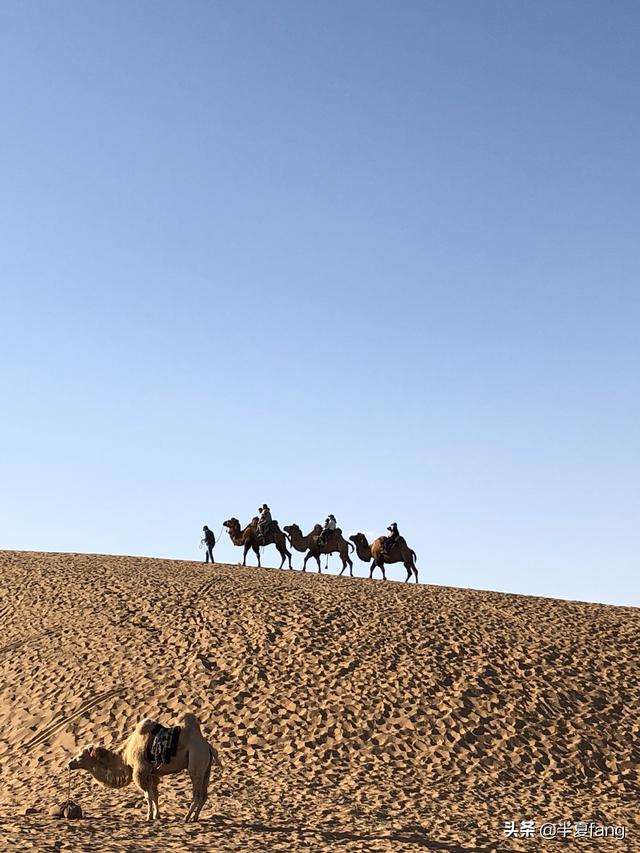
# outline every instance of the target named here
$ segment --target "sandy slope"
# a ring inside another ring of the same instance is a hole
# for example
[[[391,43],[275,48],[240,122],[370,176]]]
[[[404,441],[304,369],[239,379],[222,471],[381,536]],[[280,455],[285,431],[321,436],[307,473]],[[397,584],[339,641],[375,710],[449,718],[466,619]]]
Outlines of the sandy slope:
[[[640,850],[638,771],[640,767],[640,610],[438,587],[422,586],[165,560],[93,555],[0,552],[0,849],[170,851],[412,850],[461,851],[554,850],[559,843],[504,837],[504,820],[586,820],[627,825],[627,841],[570,839],[569,846],[581,850]],[[194,710],[220,753],[225,770],[214,774],[201,825],[185,827],[180,821],[190,797],[187,775],[164,780],[159,793],[165,820],[148,827],[141,798],[134,787],[109,792],[81,771],[72,776],[72,793],[88,817],[74,824],[47,818],[48,807],[66,798],[66,760],[84,743],[118,746],[142,715],[177,723],[185,710]]]

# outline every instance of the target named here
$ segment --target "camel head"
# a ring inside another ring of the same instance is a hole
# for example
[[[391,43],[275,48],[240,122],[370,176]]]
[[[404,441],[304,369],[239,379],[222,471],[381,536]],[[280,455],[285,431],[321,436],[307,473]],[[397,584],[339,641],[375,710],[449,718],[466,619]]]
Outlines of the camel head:
[[[357,547],[361,546],[368,547],[368,542],[366,536],[362,533],[355,533],[349,537],[349,540],[353,542]]]
[[[293,535],[301,535],[301,530],[298,525],[294,523],[294,524],[284,526],[283,529],[289,536]]]
[[[72,770],[79,769],[84,769],[91,772],[91,768],[103,758],[107,751],[101,747],[88,746],[82,749],[78,755],[69,761],[68,765],[68,769]]]
[[[223,522],[223,526],[227,528],[230,534],[234,530],[239,529],[240,525],[239,521],[236,517],[231,517],[231,518]]]

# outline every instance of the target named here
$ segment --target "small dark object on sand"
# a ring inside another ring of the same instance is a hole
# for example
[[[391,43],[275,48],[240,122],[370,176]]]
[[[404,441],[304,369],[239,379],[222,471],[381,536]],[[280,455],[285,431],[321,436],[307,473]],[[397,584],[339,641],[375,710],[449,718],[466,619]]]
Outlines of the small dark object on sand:
[[[58,806],[52,807],[49,812],[49,816],[58,818],[79,819],[83,817],[81,806],[72,800],[68,800]]]

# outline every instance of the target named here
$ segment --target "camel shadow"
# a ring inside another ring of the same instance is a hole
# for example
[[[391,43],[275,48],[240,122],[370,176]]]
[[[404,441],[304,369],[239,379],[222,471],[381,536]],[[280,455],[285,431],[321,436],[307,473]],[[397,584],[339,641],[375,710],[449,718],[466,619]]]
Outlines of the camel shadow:
[[[208,830],[253,833],[259,835],[293,835],[302,840],[339,844],[358,842],[363,845],[369,842],[385,842],[400,845],[410,845],[437,853],[511,853],[513,852],[486,839],[487,846],[478,846],[468,847],[455,842],[439,840],[432,837],[430,831],[418,824],[410,824],[405,827],[387,831],[366,831],[342,828],[333,824],[328,825],[308,826],[294,823],[268,824],[261,821],[241,821],[229,819],[220,814],[216,814],[196,823],[184,824],[185,828],[189,828],[191,834],[207,833]],[[82,827],[89,829],[92,823],[99,825],[114,824],[131,829],[131,821],[111,815],[100,816],[86,815],[85,819],[71,825],[76,831]],[[148,831],[161,833],[165,831],[168,822],[180,825],[182,821],[164,817],[160,820],[149,823],[141,817],[138,823]]]
[[[298,825],[270,825],[257,821],[231,821],[218,814],[213,817],[200,823],[212,823],[219,829],[232,829],[263,834],[295,834],[301,838],[307,836],[318,837],[327,842],[366,842],[383,841],[401,844],[411,844],[429,850],[445,853],[510,853],[506,848],[501,848],[492,843],[485,847],[468,847],[452,842],[439,841],[430,837],[430,831],[416,823],[403,828],[380,833],[372,832],[368,833],[349,829],[342,829],[334,825],[313,827]]]

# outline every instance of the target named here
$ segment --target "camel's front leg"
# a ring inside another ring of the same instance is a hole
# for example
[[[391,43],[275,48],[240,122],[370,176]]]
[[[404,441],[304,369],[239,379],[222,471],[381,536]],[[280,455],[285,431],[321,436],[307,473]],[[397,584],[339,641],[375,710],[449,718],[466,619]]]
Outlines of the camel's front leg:
[[[157,777],[153,776],[151,778],[151,784],[150,791],[152,799],[152,819],[159,819],[160,817],[159,809],[158,786],[158,781]]]
[[[153,783],[151,775],[143,771],[134,772],[134,782],[144,793],[147,803],[147,821],[152,821],[154,818],[154,812]]]

